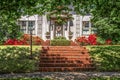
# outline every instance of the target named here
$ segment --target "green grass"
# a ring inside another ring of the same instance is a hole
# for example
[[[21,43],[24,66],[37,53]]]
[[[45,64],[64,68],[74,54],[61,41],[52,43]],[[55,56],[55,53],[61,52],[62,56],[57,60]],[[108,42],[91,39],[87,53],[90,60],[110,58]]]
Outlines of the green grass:
[[[109,45],[111,46],[88,46],[86,47],[90,50],[90,54],[93,59],[94,62],[96,66],[97,70],[102,71],[120,71],[120,46],[113,46]]]

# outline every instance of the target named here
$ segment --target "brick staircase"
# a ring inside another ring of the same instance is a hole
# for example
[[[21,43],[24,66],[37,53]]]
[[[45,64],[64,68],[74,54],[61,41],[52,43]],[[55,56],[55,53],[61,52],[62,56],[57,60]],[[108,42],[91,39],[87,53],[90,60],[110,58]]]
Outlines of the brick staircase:
[[[95,69],[93,64],[91,60],[89,55],[88,50],[83,47],[77,46],[50,46],[46,47],[48,46],[44,47],[46,46],[42,47],[42,53],[40,54],[40,58],[39,71],[44,72],[57,72],[61,71],[59,72],[64,71],[80,71],[91,70]]]

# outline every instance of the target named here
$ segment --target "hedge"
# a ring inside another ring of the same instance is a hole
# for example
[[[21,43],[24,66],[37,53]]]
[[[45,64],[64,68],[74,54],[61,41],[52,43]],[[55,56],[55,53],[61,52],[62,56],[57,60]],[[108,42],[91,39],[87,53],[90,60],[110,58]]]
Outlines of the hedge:
[[[0,79],[1,80],[51,80],[53,79],[47,78],[7,78],[9,79],[5,78],[7,79]]]
[[[0,73],[4,73],[19,72],[31,72],[36,70],[35,64],[36,64],[38,58],[37,57],[39,53],[39,51],[34,51],[33,54],[33,59],[30,59],[30,50],[29,52],[30,49],[26,47],[27,48],[23,47],[6,47],[1,49],[0,50]]]
[[[96,69],[99,71],[120,71],[120,46],[94,46],[90,47],[90,54],[96,66]]]

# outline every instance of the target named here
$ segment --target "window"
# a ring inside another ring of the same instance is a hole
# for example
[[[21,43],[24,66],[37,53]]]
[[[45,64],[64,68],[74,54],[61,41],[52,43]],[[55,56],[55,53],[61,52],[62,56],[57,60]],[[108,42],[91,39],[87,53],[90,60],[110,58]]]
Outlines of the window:
[[[83,27],[85,28],[89,28],[89,21],[83,21]]]
[[[30,28],[34,26],[35,26],[35,21],[19,21],[18,23],[20,26],[20,30],[25,33],[30,33]],[[33,35],[35,32],[35,30],[33,30]]]
[[[26,32],[30,34],[30,29],[34,27],[35,25],[35,21],[28,21],[28,32]],[[35,29],[33,29],[32,34],[35,35]]]
[[[19,20],[18,25],[20,25],[21,29],[20,27],[20,30],[25,33],[26,31],[26,21],[20,21]]]
[[[29,21],[28,23],[28,27],[33,27],[35,25],[35,21]]]

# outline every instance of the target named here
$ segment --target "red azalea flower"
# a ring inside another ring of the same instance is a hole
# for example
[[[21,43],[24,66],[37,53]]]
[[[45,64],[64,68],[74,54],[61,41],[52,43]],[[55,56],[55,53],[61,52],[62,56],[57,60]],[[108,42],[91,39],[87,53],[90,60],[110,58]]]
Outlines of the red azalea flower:
[[[98,44],[97,43],[96,38],[97,40],[97,36],[94,34],[90,34],[88,38],[88,40],[89,44],[94,45]]]
[[[107,39],[106,41],[106,45],[107,43],[108,45],[112,43],[112,40],[111,39]]]

